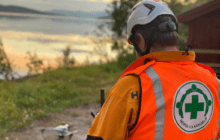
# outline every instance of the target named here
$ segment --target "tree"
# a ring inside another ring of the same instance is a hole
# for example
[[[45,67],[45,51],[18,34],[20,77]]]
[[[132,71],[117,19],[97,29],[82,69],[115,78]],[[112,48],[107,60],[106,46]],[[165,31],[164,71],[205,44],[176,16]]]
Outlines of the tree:
[[[124,69],[133,62],[136,58],[136,54],[134,48],[126,42],[125,37],[126,39],[126,23],[129,15],[131,11],[131,9],[136,3],[140,1],[141,0],[124,0],[116,1],[118,0],[114,0],[108,5],[108,9],[105,11],[108,13],[111,18],[113,22],[110,26],[108,23],[108,26],[114,34],[113,33],[112,40],[112,50],[116,51],[118,54],[117,59],[118,63],[118,67],[121,69]]]
[[[4,50],[2,39],[0,36],[0,74],[6,74],[4,75],[5,79],[5,80],[9,80],[9,76],[13,77],[11,78],[14,79],[14,76],[12,68],[12,63],[9,59],[7,55]]]
[[[101,61],[102,58],[106,59],[104,60],[108,62],[110,61],[108,55],[107,47],[106,44],[111,42],[111,39],[107,29],[106,29],[104,24],[97,26],[96,30],[93,31],[93,33],[94,33],[96,37],[90,37],[91,41],[95,44],[95,46],[92,53],[89,54],[95,54],[100,56],[101,58],[100,57],[100,63],[102,63],[102,59]]]
[[[75,63],[75,59],[73,58],[69,58],[70,53],[71,49],[70,45],[68,45],[65,50],[63,50],[64,59],[63,60],[64,67],[73,67]]]
[[[67,68],[72,67],[73,67],[75,63],[76,62],[74,58],[69,58],[71,52],[74,52],[74,50],[72,50],[70,45],[68,45],[67,44],[66,49],[62,50],[57,50],[63,53],[63,57],[58,57],[56,60],[58,64],[58,67],[69,67]],[[76,50],[79,51],[81,50]]]
[[[116,37],[117,38],[125,37],[126,25],[127,20],[130,12],[131,12],[131,8],[140,0],[123,0],[117,1],[119,0],[113,0],[108,6],[109,10],[108,8],[106,11],[114,22],[113,23],[111,27],[111,30],[116,34],[114,34]]]
[[[29,50],[27,53],[28,56],[25,58],[29,60],[29,61],[26,65],[29,69],[28,75],[29,75],[33,72],[37,72],[35,73],[39,74],[39,72],[44,70],[43,65],[43,60],[42,60],[38,57],[36,53],[35,52],[33,56]]]

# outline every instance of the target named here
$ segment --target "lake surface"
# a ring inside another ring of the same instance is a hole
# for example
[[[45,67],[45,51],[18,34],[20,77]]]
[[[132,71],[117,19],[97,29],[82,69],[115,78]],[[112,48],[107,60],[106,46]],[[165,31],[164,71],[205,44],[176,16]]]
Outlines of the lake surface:
[[[111,22],[110,20],[106,20],[87,18],[80,18],[64,16],[52,16],[38,15],[32,14],[34,15],[28,14],[13,14],[1,13],[0,11],[0,25],[2,25],[1,30],[13,30],[20,31],[37,32],[41,32],[47,34],[78,34],[82,35],[89,34],[93,34],[92,32],[96,29],[98,25],[101,25],[106,23],[104,22]]]
[[[14,69],[21,75],[27,74],[28,69],[26,63],[29,61],[24,57],[27,56],[26,52],[29,51],[37,54],[40,58],[44,60],[45,65],[51,64],[49,65],[56,67],[57,63],[56,59],[62,56],[62,50],[66,48],[67,45],[70,45],[73,50],[70,56],[75,58],[78,65],[81,64],[87,60],[91,62],[98,62],[100,58],[103,60],[105,59],[95,54],[87,53],[85,52],[88,51],[93,52],[95,46],[97,45],[93,43],[93,39],[97,38],[94,33],[98,26],[110,21],[103,22],[102,20],[94,19],[89,19],[69,17],[63,17],[61,16],[57,17],[21,14],[14,14],[0,13],[0,35],[2,38],[5,50],[5,51],[10,59],[15,64]],[[110,43],[106,43],[103,47],[105,48],[104,51],[106,51],[110,59],[115,59],[116,53],[112,52],[110,47]],[[107,34],[111,34],[110,30]]]

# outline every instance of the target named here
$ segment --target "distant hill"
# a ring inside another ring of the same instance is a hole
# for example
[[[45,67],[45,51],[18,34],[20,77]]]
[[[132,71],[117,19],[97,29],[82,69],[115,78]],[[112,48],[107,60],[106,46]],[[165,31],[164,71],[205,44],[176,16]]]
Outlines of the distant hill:
[[[28,14],[27,13],[33,14],[37,14],[52,15],[58,15],[53,13],[47,12],[43,12],[36,10],[23,7],[17,6],[5,6],[0,4],[0,12],[5,12],[20,13],[24,13]]]
[[[67,16],[77,17],[82,18],[104,18],[108,16],[106,12],[104,11],[87,12],[80,11],[76,11],[60,10],[51,10],[53,11],[49,11],[47,12],[59,14]]]
[[[24,7],[9,5],[10,6],[1,5],[0,3],[0,12],[6,12],[17,13],[34,14],[51,15],[62,15],[74,17],[83,18],[97,18],[108,19],[108,14],[104,11],[85,12],[83,11],[76,11],[60,10],[56,10],[56,9],[49,11],[40,11]]]

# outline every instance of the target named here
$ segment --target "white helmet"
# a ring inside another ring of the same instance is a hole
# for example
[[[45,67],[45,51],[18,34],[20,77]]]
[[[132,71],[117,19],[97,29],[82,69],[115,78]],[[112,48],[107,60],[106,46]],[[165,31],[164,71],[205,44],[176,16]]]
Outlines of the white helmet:
[[[162,15],[171,15],[175,17],[176,23],[177,21],[177,20],[174,14],[170,9],[167,4],[161,1],[157,0],[159,2],[156,2],[156,0],[145,0],[143,1],[138,3],[132,8],[132,12],[127,22],[127,39],[129,43],[130,41],[130,37],[132,34],[131,32],[133,27],[136,25],[145,25],[149,23],[154,20],[157,16]]]

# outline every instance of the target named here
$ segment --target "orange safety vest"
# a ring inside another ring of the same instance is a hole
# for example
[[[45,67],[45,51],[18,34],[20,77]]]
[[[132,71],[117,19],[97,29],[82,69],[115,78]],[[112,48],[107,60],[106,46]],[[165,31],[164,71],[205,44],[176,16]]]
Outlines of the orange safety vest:
[[[145,57],[137,60],[129,67],[125,71],[121,76],[121,78],[127,75],[133,74],[139,76],[140,88],[140,100],[138,118],[134,127],[131,131],[131,135],[129,136],[128,140],[179,140],[214,140],[218,132],[220,106],[219,99],[220,99],[219,88],[220,82],[217,78],[213,69],[208,66],[197,63],[193,61],[180,61],[158,62],[154,60],[144,64]]]

